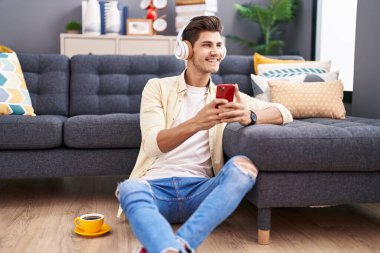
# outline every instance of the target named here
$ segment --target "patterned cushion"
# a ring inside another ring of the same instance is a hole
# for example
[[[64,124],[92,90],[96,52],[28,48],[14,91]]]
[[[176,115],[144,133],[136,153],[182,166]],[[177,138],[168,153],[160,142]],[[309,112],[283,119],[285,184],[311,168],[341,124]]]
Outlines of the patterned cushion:
[[[261,64],[265,64],[282,63],[289,63],[304,62],[304,60],[290,60],[276,59],[268,57],[266,57],[258,53],[254,53],[253,57],[254,67],[254,73],[258,74],[258,65]]]
[[[331,61],[320,62],[316,62],[310,61],[311,62],[290,63],[286,63],[264,64],[258,64],[258,75],[264,76],[269,78],[280,77],[284,77],[302,74],[319,74],[329,72],[331,67]]]
[[[30,97],[17,55],[13,52],[14,53],[0,53],[0,115],[22,115],[35,116]]]
[[[294,83],[270,80],[269,85],[271,90],[272,102],[281,103],[290,110],[294,118],[310,118],[314,117],[318,118],[328,118],[345,119],[345,109],[342,101],[343,99],[343,85],[341,80],[326,82],[323,86],[319,83]]]
[[[270,102],[271,98],[270,89],[268,85],[268,81],[271,80],[286,81],[295,83],[310,82],[322,82],[338,80],[339,72],[335,71],[331,72],[319,74],[306,74],[290,76],[286,77],[274,78],[268,78],[251,74],[251,80],[255,98],[265,101]]]

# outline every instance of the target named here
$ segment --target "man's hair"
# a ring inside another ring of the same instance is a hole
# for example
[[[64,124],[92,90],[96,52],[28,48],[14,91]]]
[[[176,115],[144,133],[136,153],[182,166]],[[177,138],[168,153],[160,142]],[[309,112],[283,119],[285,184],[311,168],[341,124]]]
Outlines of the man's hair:
[[[182,36],[182,40],[186,40],[190,42],[193,47],[195,45],[194,44],[199,38],[200,33],[204,31],[217,32],[222,33],[223,27],[220,18],[216,16],[199,16],[191,19],[191,20],[185,29]]]

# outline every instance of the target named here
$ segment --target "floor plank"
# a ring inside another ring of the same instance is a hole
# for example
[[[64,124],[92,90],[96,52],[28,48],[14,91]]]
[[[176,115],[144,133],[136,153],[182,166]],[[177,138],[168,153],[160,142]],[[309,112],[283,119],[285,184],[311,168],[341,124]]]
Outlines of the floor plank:
[[[10,253],[39,252],[44,253],[67,252],[74,253],[101,252],[132,252],[139,244],[125,218],[119,219],[115,218],[118,205],[114,193],[117,183],[122,181],[124,177],[114,177],[100,177],[0,180],[0,247],[0,253]],[[336,253],[341,252],[380,253],[380,204],[345,205],[325,208],[278,208],[272,210],[272,228],[271,235],[272,243],[266,246],[257,245],[256,224],[257,209],[247,201],[243,201],[237,210],[206,239],[197,252],[202,253],[252,252],[259,253],[285,253],[304,252],[310,253],[327,252]],[[111,232],[104,236],[96,238],[87,238],[76,235],[73,231],[74,227],[73,221],[76,216],[90,212],[97,212],[105,214],[106,221],[112,228]],[[180,225],[174,225],[172,229],[177,230]]]

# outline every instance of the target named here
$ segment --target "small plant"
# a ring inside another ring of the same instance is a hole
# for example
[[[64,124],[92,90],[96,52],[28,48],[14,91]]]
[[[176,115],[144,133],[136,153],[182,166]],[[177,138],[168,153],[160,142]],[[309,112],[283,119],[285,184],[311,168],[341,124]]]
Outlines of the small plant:
[[[285,44],[283,40],[278,39],[281,34],[279,27],[280,23],[290,22],[294,17],[294,12],[298,5],[298,0],[270,0],[269,6],[262,6],[258,4],[246,4],[242,5],[238,4],[233,5],[242,17],[247,18],[258,24],[263,35],[263,36],[259,42],[255,41],[249,41],[233,35],[228,35],[227,38],[244,45],[249,48],[254,47],[255,51],[267,55],[283,54],[283,48]]]
[[[82,27],[81,24],[75,21],[70,21],[70,22],[66,24],[66,31],[70,33],[70,31],[74,31],[78,33],[80,33],[82,31]]]

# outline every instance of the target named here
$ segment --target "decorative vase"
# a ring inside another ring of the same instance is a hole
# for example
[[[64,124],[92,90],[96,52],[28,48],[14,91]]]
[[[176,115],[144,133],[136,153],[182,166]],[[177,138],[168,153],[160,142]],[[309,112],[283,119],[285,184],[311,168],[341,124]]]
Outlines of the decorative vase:
[[[118,1],[111,1],[105,4],[105,31],[107,35],[119,34],[121,26],[121,19],[120,12],[118,8]]]
[[[88,0],[87,5],[86,3],[85,20],[84,34],[96,35],[100,35],[101,27],[100,6],[98,1],[96,0]]]

